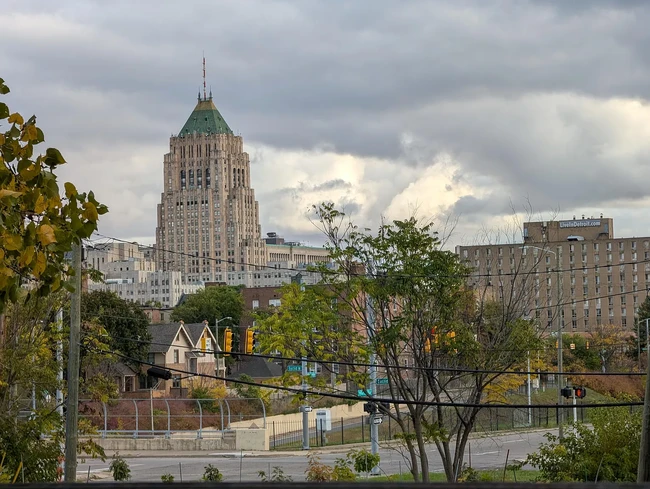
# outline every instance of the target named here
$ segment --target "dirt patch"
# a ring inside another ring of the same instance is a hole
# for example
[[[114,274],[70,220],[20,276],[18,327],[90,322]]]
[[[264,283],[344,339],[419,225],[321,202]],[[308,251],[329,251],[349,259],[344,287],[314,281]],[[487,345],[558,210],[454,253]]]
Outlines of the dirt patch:
[[[614,398],[631,397],[639,400],[643,399],[645,387],[645,379],[641,376],[615,376],[600,375],[596,376],[577,376],[572,379],[574,385],[582,385],[595,391]]]

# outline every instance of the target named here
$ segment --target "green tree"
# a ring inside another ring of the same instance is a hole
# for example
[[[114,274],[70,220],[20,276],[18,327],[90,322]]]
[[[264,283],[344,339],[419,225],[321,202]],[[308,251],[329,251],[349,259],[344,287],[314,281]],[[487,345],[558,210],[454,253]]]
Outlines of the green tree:
[[[31,295],[46,296],[64,286],[70,290],[72,286],[65,281],[66,277],[76,272],[68,267],[64,254],[71,250],[73,244],[91,236],[97,228],[98,216],[108,211],[106,206],[97,202],[92,192],[79,193],[73,184],[68,182],[64,184],[64,196],[60,197],[60,189],[54,171],[66,161],[57,149],[48,148],[43,155],[35,156],[35,147],[44,141],[44,134],[36,124],[36,117],[32,116],[27,121],[18,113],[12,113],[4,102],[0,102],[0,128],[7,129],[0,134],[0,315],[4,310],[6,305],[19,299],[19,289],[29,281]],[[9,88],[0,78],[0,95],[8,94]]]
[[[386,397],[411,401],[408,405],[395,404],[392,409],[382,408],[382,413],[395,421],[414,480],[429,481],[429,462],[426,445],[431,442],[436,444],[448,481],[455,481],[460,473],[468,438],[474,427],[486,389],[500,380],[501,372],[522,364],[528,351],[538,348],[539,337],[532,321],[522,319],[530,308],[528,277],[523,263],[518,264],[521,273],[509,285],[483,292],[466,288],[466,278],[471,272],[454,253],[444,250],[431,224],[412,218],[384,224],[375,232],[359,229],[331,204],[324,204],[315,209],[318,219],[316,224],[324,233],[335,271],[322,267],[324,284],[282,299],[282,306],[272,317],[263,321],[262,343],[295,357],[307,354],[324,365],[337,358],[354,358],[357,363],[367,363],[370,352],[374,352],[377,364],[388,380]],[[344,376],[359,388],[368,386],[368,367],[349,367]],[[465,404],[451,407],[441,406],[451,400]],[[405,358],[416,368],[403,369]]]
[[[638,360],[638,356],[639,350],[643,351],[647,346],[647,340],[646,319],[650,318],[650,295],[648,295],[637,310],[636,317],[637,324],[635,325],[637,329],[634,333],[637,333],[630,338],[630,347],[628,350],[630,355],[636,360]]]
[[[236,287],[224,286],[217,286],[207,288],[189,296],[185,302],[174,309],[171,316],[172,320],[177,321],[183,321],[186,323],[197,323],[207,320],[213,329],[215,320],[227,317],[233,318],[231,324],[239,324],[242,315],[244,304],[240,289]],[[219,326],[227,326],[225,323]]]
[[[135,302],[123,300],[114,293],[109,291],[94,291],[82,295],[81,306],[81,319],[84,324],[84,330],[91,329],[90,324],[101,325],[108,332],[110,348],[136,360],[146,360],[149,348],[147,343],[150,339],[148,328],[149,322],[147,316]]]
[[[579,423],[567,432],[561,442],[558,437],[549,433],[545,435],[548,441],[542,444],[537,452],[528,456],[527,463],[540,470],[542,480],[548,482],[575,481],[597,481],[636,482],[642,423],[641,410],[632,411],[626,407],[594,409],[591,421],[593,428]]]

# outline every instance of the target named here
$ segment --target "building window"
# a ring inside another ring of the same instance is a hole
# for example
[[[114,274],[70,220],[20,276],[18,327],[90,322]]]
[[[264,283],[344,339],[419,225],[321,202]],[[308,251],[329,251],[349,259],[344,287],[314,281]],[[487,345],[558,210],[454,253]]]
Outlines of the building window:
[[[252,309],[256,309],[259,308],[259,300],[253,300],[252,303]]]
[[[269,306],[280,307],[281,303],[281,300],[279,299],[269,299]]]
[[[206,188],[210,188],[211,186],[211,178],[210,169],[208,168],[206,168],[205,172]]]
[[[173,376],[172,381],[172,387],[175,388],[180,388],[181,386],[181,377],[179,376]]]
[[[186,172],[185,170],[181,170],[180,174],[181,184],[181,189],[185,189],[186,185]]]
[[[189,188],[194,188],[194,172],[191,168],[189,171]]]
[[[179,359],[180,357],[179,350],[177,349],[175,349],[173,353],[173,363],[177,364],[180,363]]]

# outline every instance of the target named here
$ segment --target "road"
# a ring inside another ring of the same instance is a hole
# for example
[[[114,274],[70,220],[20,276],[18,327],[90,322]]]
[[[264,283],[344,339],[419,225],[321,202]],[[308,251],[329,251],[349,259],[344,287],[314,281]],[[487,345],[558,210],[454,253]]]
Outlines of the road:
[[[222,473],[225,481],[259,481],[258,471],[268,472],[274,467],[281,467],[285,474],[290,475],[294,481],[304,480],[307,463],[306,454],[302,452],[281,453],[277,452],[264,452],[256,454],[223,453],[211,453],[204,456],[186,456],[182,453],[156,453],[154,457],[141,456],[128,459],[133,481],[153,481],[160,482],[160,476],[166,473],[172,474],[177,482],[181,480],[180,471],[183,481],[195,481],[200,479],[206,465],[211,464],[217,467]],[[466,464],[471,450],[472,466],[477,469],[487,469],[503,467],[509,449],[509,461],[522,460],[530,453],[535,451],[541,442],[546,441],[543,437],[545,431],[535,431],[472,439],[466,453]],[[380,451],[381,459],[381,470],[387,474],[395,474],[408,471],[406,463],[400,454],[393,449],[382,447]],[[78,476],[85,480],[89,467],[92,475],[106,479],[110,459],[105,462],[87,459],[84,463],[79,463]],[[333,466],[336,458],[342,458],[350,448],[338,447],[337,451],[328,449],[319,453],[321,462]],[[442,464],[434,445],[429,445],[428,452],[431,472],[442,472]]]

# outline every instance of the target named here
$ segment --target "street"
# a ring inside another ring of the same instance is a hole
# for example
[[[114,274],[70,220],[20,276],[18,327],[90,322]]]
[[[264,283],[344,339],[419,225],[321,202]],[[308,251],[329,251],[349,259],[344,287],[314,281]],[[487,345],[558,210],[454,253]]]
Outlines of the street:
[[[210,453],[203,456],[185,456],[181,453],[160,452],[147,456],[146,452],[140,452],[141,456],[131,457],[127,454],[123,454],[130,464],[132,481],[160,481],[161,475],[168,473],[174,476],[175,481],[182,481],[198,481],[202,476],[206,465],[211,464],[219,469],[223,475],[224,481],[259,481],[258,471],[268,472],[275,467],[279,467],[296,481],[304,480],[307,463],[306,452],[270,452],[244,453],[242,458],[241,453]],[[490,469],[503,467],[509,449],[509,463],[524,459],[528,453],[535,451],[544,438],[545,430],[471,439],[466,452],[465,463],[469,463],[469,452],[474,469]],[[386,474],[408,473],[406,461],[394,448],[381,447],[381,471]],[[90,467],[91,476],[99,476],[105,481],[110,462],[110,458],[104,462],[89,459],[78,465],[78,478],[85,480]],[[322,450],[315,449],[311,451],[319,454],[322,463],[333,466],[336,459],[345,457],[345,453],[353,447]],[[430,472],[442,472],[442,465],[435,445],[428,445]]]

